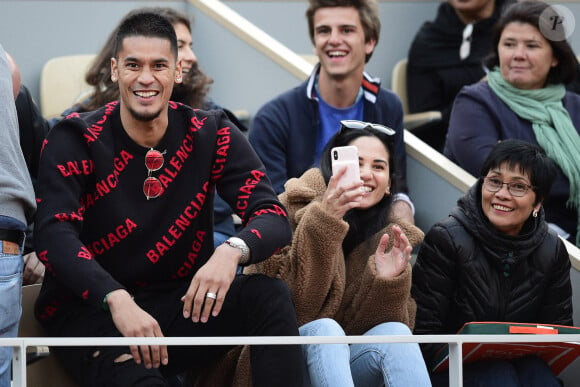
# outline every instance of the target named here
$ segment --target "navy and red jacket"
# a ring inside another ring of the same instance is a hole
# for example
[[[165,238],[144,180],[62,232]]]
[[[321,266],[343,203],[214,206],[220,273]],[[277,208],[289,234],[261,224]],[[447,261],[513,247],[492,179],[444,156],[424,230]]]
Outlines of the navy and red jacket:
[[[164,190],[160,197],[147,199],[143,191],[143,184],[149,172],[145,164],[145,154],[149,149],[132,141],[122,126],[118,102],[113,102],[98,110],[87,113],[73,113],[54,127],[49,134],[41,156],[38,190],[38,211],[35,227],[35,245],[37,254],[46,267],[46,276],[36,307],[36,317],[47,325],[55,316],[62,316],[81,304],[101,308],[105,295],[114,290],[122,288],[132,292],[152,286],[182,286],[185,281],[189,282],[195,273],[213,254],[213,208],[214,188],[241,218],[244,226],[237,236],[244,240],[250,248],[252,263],[264,260],[290,241],[291,231],[285,210],[278,200],[265,173],[265,168],[243,135],[221,111],[194,110],[182,104],[169,102],[167,132],[155,148],[164,154],[164,162],[162,168],[149,174],[161,180]]]

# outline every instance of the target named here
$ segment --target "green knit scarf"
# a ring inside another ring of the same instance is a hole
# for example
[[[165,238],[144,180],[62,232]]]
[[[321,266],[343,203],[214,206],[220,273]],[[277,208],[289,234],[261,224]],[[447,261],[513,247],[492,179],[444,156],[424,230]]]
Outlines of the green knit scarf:
[[[576,245],[580,247],[580,136],[574,126],[568,112],[564,107],[562,101],[566,91],[562,84],[554,85],[550,84],[541,89],[525,90],[514,87],[505,81],[497,67],[487,75],[489,85],[502,101],[521,118],[530,121],[536,138],[540,146],[545,150],[546,154],[556,162],[570,181],[570,191],[567,205],[576,208],[578,212],[578,220],[576,240]]]

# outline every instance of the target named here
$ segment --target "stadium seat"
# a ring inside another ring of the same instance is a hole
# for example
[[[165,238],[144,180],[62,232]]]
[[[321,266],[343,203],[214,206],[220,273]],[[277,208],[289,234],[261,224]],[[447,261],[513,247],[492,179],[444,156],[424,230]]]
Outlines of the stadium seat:
[[[73,105],[74,103],[79,101],[91,91],[91,87],[84,81],[85,73],[96,55],[88,54],[86,55],[75,55],[55,57],[46,62],[42,69],[40,80],[40,102],[42,115],[47,119],[59,117],[62,112]]]
[[[398,95],[401,100],[403,107],[404,118],[403,119],[405,129],[412,131],[415,128],[427,123],[440,120],[442,114],[438,111],[428,111],[417,113],[409,113],[409,109],[406,78],[407,64],[407,59],[403,59],[398,61],[393,68],[391,76],[391,90]]]

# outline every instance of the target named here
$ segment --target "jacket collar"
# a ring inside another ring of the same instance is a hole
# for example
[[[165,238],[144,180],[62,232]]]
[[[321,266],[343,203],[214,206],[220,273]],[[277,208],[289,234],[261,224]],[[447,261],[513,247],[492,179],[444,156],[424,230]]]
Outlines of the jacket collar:
[[[376,101],[380,90],[380,86],[381,82],[379,77],[373,77],[366,72],[363,72],[363,79],[361,87],[363,88],[363,95],[365,99],[369,102],[374,104]],[[307,84],[306,93],[308,98],[312,100],[318,100],[315,90],[315,84],[316,78],[320,70],[320,63],[317,63],[308,79]]]

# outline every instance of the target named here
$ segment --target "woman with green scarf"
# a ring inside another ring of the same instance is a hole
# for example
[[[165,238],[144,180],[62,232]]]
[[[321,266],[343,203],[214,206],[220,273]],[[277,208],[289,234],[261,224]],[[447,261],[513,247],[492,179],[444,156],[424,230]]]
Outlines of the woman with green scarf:
[[[580,95],[565,91],[565,85],[574,79],[577,61],[571,48],[566,39],[566,28],[570,19],[558,12],[563,10],[538,1],[523,1],[510,6],[497,23],[492,40],[493,51],[486,61],[487,67],[491,69],[485,80],[463,88],[454,103],[444,153],[449,158],[475,176],[479,174],[483,161],[496,143],[506,139],[521,139],[540,146],[557,163],[558,171],[553,187],[543,203],[548,224],[560,235],[580,247],[579,218],[580,198]]]

